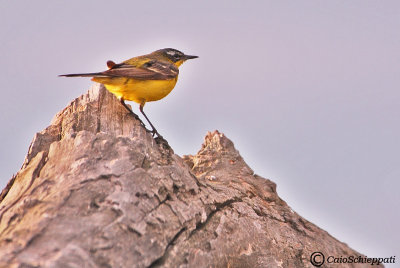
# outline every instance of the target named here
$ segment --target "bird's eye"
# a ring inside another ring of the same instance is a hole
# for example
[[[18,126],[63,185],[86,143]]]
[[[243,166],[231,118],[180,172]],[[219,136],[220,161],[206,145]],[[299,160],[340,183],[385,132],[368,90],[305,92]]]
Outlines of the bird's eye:
[[[173,57],[176,59],[180,59],[180,55],[179,54],[175,54]]]

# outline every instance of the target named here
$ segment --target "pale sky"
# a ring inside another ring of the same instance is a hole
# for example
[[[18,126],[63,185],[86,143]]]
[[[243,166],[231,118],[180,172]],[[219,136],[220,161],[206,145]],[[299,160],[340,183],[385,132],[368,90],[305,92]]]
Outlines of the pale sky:
[[[0,1],[0,82],[2,93],[0,100],[0,189],[19,170],[34,134],[48,126],[53,116],[75,98],[87,92],[92,82],[87,78],[58,78],[57,74],[106,70],[106,60],[118,62],[165,47],[172,47],[201,58],[186,62],[181,68],[178,84],[171,94],[161,101],[146,104],[146,112],[159,131],[179,155],[194,154],[199,150],[206,132],[218,129],[231,139],[246,161],[256,173],[277,183],[278,194],[298,213],[358,251],[371,257],[400,257],[399,209],[400,165],[400,1],[354,1],[199,1],[195,2],[183,1],[37,1]],[[137,112],[137,104],[131,103]]]

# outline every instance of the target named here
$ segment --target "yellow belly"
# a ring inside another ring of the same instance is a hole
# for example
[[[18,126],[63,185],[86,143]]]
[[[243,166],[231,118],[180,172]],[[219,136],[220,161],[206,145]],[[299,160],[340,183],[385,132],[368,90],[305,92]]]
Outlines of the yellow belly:
[[[116,77],[117,78],[101,77],[93,77],[93,81],[104,84],[107,89],[119,98],[123,98],[124,100],[133,101],[139,103],[159,100],[167,96],[172,90],[175,86],[177,81],[177,77],[173,79],[169,80],[138,80],[130,78]]]

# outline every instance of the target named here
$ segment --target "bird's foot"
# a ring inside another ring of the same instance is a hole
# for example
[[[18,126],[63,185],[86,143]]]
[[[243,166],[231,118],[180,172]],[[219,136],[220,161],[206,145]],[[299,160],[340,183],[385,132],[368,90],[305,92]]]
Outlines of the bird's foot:
[[[159,138],[163,139],[163,137],[159,134],[157,130],[153,129],[151,130],[147,128],[143,125],[147,133],[151,133],[152,135],[152,137]]]
[[[154,129],[149,132],[151,132],[153,137],[157,136],[155,137],[157,138],[164,139],[158,132],[156,129]]]

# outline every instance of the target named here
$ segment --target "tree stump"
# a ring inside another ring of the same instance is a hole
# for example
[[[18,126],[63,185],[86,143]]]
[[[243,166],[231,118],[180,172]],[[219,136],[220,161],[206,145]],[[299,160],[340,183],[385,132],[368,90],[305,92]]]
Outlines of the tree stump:
[[[178,157],[165,141],[154,139],[142,126],[139,121],[122,106],[118,100],[101,85],[95,85],[85,94],[71,102],[67,107],[56,115],[50,126],[35,135],[21,170],[15,175],[0,196],[0,267],[313,267],[310,262],[310,255],[316,251],[335,256],[361,255],[298,215],[276,193],[276,184],[255,174],[244,161],[230,140],[217,131],[207,134],[201,149],[196,155]]]

